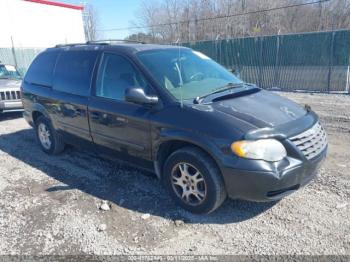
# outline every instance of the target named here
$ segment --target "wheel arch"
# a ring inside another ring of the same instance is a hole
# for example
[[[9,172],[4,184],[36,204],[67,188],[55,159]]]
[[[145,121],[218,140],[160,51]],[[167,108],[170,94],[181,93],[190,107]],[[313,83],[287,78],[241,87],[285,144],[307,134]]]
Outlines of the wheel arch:
[[[194,138],[192,134],[188,134],[182,133],[181,136],[178,132],[177,135],[173,134],[174,135],[162,136],[161,140],[157,142],[154,148],[154,152],[153,156],[154,162],[154,167],[157,177],[160,179],[162,176],[163,167],[166,160],[172,153],[181,148],[189,146],[195,147],[199,149],[211,157],[221,172],[221,169],[219,163],[218,152],[219,148],[213,143],[209,142],[209,139]]]
[[[50,119],[49,115],[45,108],[40,104],[36,104],[38,103],[34,104],[33,103],[32,110],[31,114],[34,125],[35,124],[37,119],[39,118],[37,117],[43,116],[48,117],[46,118]]]

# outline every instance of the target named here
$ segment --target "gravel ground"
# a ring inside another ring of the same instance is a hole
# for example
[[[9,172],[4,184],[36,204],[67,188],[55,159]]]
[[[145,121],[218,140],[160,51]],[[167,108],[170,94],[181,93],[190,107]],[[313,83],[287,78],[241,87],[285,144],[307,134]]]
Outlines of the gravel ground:
[[[34,132],[18,114],[7,114],[0,117],[0,254],[42,255],[103,254],[159,254],[186,255],[205,254],[257,254],[272,255],[279,254],[330,255],[335,254],[350,255],[350,178],[349,174],[350,162],[350,96],[332,95],[278,93],[303,104],[307,103],[320,115],[328,133],[329,143],[329,155],[317,179],[309,185],[290,196],[276,203],[257,203],[235,200],[227,200],[219,210],[209,215],[196,216],[182,210],[175,206],[156,178],[152,175],[119,163],[112,163],[69,147],[62,155],[52,157],[44,154],[35,143]],[[99,208],[103,200],[108,201],[108,205],[104,204],[105,211]]]

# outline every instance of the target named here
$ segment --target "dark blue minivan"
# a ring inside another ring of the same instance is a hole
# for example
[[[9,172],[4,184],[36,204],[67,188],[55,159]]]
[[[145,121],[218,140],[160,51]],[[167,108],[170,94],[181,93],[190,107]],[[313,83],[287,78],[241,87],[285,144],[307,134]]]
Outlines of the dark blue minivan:
[[[38,55],[31,65],[22,84],[22,97],[25,118],[35,129],[39,144],[47,154],[59,154],[67,144],[85,148],[105,157],[127,161],[131,164],[154,172],[180,206],[194,213],[209,213],[219,207],[227,197],[258,201],[271,201],[279,199],[304,186],[314,178],[327,150],[327,138],[316,114],[308,107],[302,107],[287,99],[244,82],[202,53],[184,47],[133,43],[88,43],[84,44],[62,45],[51,48]]]

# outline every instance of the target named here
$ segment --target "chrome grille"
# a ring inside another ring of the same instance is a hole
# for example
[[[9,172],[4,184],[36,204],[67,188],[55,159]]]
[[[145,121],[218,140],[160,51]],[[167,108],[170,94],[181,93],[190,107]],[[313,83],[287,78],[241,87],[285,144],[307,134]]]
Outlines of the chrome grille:
[[[20,91],[0,91],[0,101],[9,100],[17,100],[21,99],[21,96]]]
[[[307,159],[311,159],[318,155],[319,154],[326,148],[327,144],[327,139],[325,131],[318,121],[315,125],[306,131],[290,138],[289,138],[298,148],[304,154]]]

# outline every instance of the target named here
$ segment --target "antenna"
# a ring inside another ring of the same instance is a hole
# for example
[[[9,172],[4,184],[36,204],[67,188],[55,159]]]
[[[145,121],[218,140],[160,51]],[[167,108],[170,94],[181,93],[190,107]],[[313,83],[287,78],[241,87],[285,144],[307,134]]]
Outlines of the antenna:
[[[180,40],[181,36],[180,29],[180,23],[178,26],[178,32],[179,36],[176,42],[176,43],[178,46],[178,66],[180,85],[180,103],[182,109],[183,107],[183,91],[182,93],[183,83],[181,67],[181,55]]]
[[[180,40],[179,38],[176,42],[178,46],[178,64],[177,68],[179,72],[180,95],[180,99],[181,109],[183,106],[183,94],[182,90],[183,84],[182,74],[181,67],[181,50],[179,40]]]

